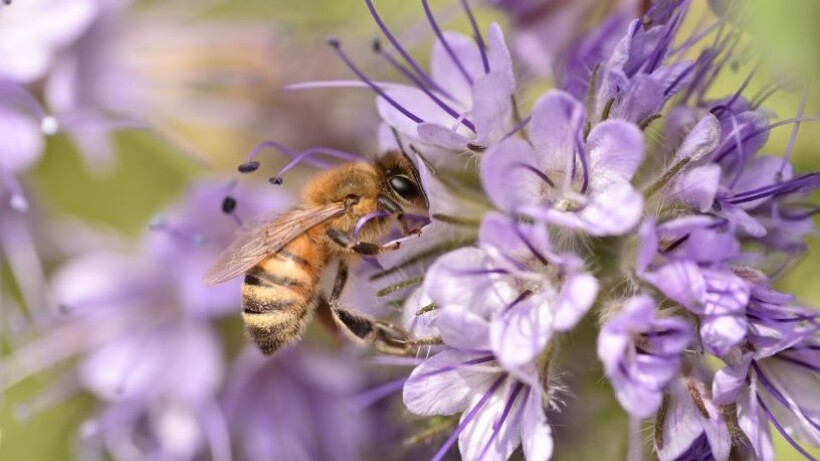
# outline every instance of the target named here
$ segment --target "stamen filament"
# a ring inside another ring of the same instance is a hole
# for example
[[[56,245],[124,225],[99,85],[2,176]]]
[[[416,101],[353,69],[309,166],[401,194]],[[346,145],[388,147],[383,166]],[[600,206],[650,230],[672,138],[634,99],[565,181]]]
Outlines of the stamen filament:
[[[416,123],[424,123],[424,120],[417,116],[392,98],[381,88],[366,76],[348,57],[342,50],[340,42],[334,39],[329,39],[327,42],[336,52],[339,57],[352,72],[364,83],[401,113]]]
[[[417,88],[423,92],[437,105],[449,115],[461,123],[475,133],[475,125],[465,118],[437,96],[420,80],[407,69],[405,68],[390,55],[382,50],[380,45],[375,40],[373,48],[374,52],[382,56],[395,68],[413,83]]]
[[[452,96],[445,90],[433,81],[431,77],[427,75],[409,54],[401,45],[383,21],[371,0],[365,0],[366,5],[370,13],[385,36],[392,45],[416,73],[421,78],[432,87],[452,100]]]
[[[481,55],[485,73],[489,73],[490,69],[486,51],[486,47],[480,30],[472,10],[469,5],[467,0],[459,0],[468,18],[473,30],[474,38],[478,46]]]
[[[424,10],[429,23],[435,34],[449,56],[469,85],[472,86],[474,82],[471,76],[470,76],[444,36],[436,21],[434,16],[430,8],[428,0],[422,0]]]
[[[507,376],[504,374],[499,377],[492,384],[488,390],[464,418],[444,444],[434,456],[431,461],[441,461],[444,457],[449,449],[454,443],[460,434],[469,423],[474,419],[476,415],[486,404],[489,399],[501,385]]]

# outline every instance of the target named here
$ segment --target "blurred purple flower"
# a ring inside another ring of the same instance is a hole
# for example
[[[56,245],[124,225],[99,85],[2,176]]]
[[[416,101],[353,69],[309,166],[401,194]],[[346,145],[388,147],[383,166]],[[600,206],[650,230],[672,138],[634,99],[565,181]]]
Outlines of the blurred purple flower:
[[[677,379],[671,383],[669,396],[658,416],[660,427],[656,427],[655,447],[660,461],[707,460],[728,461],[732,444],[729,429],[720,408],[709,397],[709,389],[699,377],[691,376]]]
[[[792,306],[793,296],[772,290],[759,275],[752,290],[752,300],[747,311],[750,331],[743,352],[737,351],[728,362],[728,366],[718,371],[713,384],[714,401],[722,405],[736,403],[738,407],[738,419],[759,459],[773,459],[771,443],[766,426],[768,420],[800,453],[806,453],[794,438],[816,446],[820,444],[820,410],[813,399],[820,390],[820,385],[813,375],[820,371],[820,356],[817,352],[820,347],[820,315],[815,310]]]
[[[53,296],[61,304],[64,317],[51,319],[52,331],[37,341],[22,346],[5,361],[8,374],[6,385],[10,385],[57,362],[71,358],[78,358],[77,372],[59,381],[49,393],[65,393],[76,388],[86,389],[106,404],[97,417],[85,426],[82,435],[88,445],[96,445],[122,459],[153,457],[168,459],[189,459],[204,448],[212,424],[218,424],[216,394],[222,382],[225,367],[221,344],[213,322],[215,315],[237,310],[238,285],[205,288],[201,286],[201,274],[216,255],[230,241],[237,223],[221,212],[220,204],[228,189],[212,181],[199,184],[158,223],[137,254],[102,249],[75,257],[58,269],[52,279]],[[257,214],[259,209],[271,207],[261,194],[246,194],[236,211]],[[146,444],[140,447],[131,446],[130,437],[146,437]]]
[[[0,61],[3,65],[0,69],[0,81],[5,80],[21,83],[29,83],[44,77],[52,64],[56,55],[80,36],[97,14],[99,6],[97,0],[79,0],[68,2],[57,0],[29,0],[18,2],[0,2]]]
[[[236,458],[250,461],[273,460],[307,460],[316,459],[345,461],[363,459],[367,453],[373,454],[379,448],[376,440],[370,437],[376,430],[376,422],[367,411],[354,406],[352,397],[361,390],[366,380],[366,373],[358,357],[342,354],[327,356],[298,347],[286,350],[272,358],[265,357],[255,349],[245,349],[234,363],[221,400],[228,429],[236,447]]]
[[[637,2],[630,0],[591,1],[587,0],[574,1],[558,0],[485,0],[488,4],[497,8],[509,16],[512,22],[512,41],[516,56],[527,69],[538,76],[549,77],[554,73],[554,68],[574,45],[580,34],[590,26],[589,22],[594,17],[608,13],[616,13],[625,31],[626,23],[625,18],[637,16]],[[595,32],[607,26],[596,25]]]
[[[654,300],[647,296],[637,296],[625,301],[622,311],[616,314],[604,324],[598,337],[598,356],[603,362],[605,371],[616,392],[616,396],[623,407],[632,415],[639,418],[650,417],[660,407],[667,386],[676,376],[680,367],[681,355],[692,339],[692,326],[680,318],[656,318]]]

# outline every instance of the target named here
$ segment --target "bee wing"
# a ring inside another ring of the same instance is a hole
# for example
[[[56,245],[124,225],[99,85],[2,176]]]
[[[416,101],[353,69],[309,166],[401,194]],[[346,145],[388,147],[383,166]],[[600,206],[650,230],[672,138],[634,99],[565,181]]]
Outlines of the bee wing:
[[[252,222],[239,229],[235,240],[219,257],[203,277],[205,283],[211,285],[222,283],[238,276],[247,271],[266,257],[278,251],[291,241],[311,228],[327,220],[342,214],[346,208],[344,203],[334,203],[318,207],[308,208],[294,208],[285,212],[274,219],[263,219]]]

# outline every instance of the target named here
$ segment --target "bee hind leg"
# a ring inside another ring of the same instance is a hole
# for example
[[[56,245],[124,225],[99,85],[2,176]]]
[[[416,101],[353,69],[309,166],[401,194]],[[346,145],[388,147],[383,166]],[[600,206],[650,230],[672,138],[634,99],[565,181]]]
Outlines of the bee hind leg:
[[[335,283],[328,303],[333,318],[342,331],[355,342],[374,345],[377,350],[383,353],[398,355],[402,355],[411,351],[413,347],[409,335],[401,328],[384,321],[379,320],[357,311],[340,307],[339,300],[347,280],[348,270],[344,260],[340,261]]]

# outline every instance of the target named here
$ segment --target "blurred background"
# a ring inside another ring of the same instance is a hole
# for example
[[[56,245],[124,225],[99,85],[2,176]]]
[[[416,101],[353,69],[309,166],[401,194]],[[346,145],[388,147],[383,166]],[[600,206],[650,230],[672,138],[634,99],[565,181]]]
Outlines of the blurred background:
[[[282,90],[282,86],[303,81],[350,78],[350,73],[324,44],[326,36],[336,36],[367,73],[387,79],[396,77],[370,50],[378,29],[360,0],[120,1],[78,1],[75,11],[56,0],[16,0],[0,8],[0,80],[12,78],[59,119],[61,129],[20,160],[0,149],[4,184],[17,183],[28,206],[24,214],[3,204],[0,210],[3,350],[0,384],[4,389],[0,411],[0,460],[93,459],[109,449],[94,450],[94,445],[119,445],[98,426],[125,421],[132,430],[152,432],[141,426],[172,427],[177,441],[164,448],[186,459],[210,459],[206,452],[219,453],[237,422],[225,421],[216,429],[189,429],[184,421],[154,408],[121,405],[129,396],[106,395],[107,378],[93,368],[95,348],[105,343],[76,341],[82,329],[63,331],[71,309],[56,293],[41,289],[61,285],[70,298],[77,284],[102,285],[96,292],[113,296],[104,286],[155,272],[167,281],[188,271],[198,281],[197,265],[175,265],[187,250],[170,256],[163,240],[182,239],[186,244],[231,230],[231,218],[220,213],[224,194],[238,197],[237,213],[244,217],[293,205],[300,183],[316,169],[300,165],[280,187],[266,182],[289,158],[271,149],[260,155],[261,173],[240,178],[235,169],[262,140],[275,140],[297,151],[317,145],[369,155],[376,150],[378,120],[372,95],[361,89]],[[227,305],[204,314],[180,282],[163,302],[178,300],[191,308],[216,340],[218,371],[192,370],[190,380],[211,380],[221,406],[239,409],[265,394],[300,389],[305,399],[344,416],[346,408],[333,408],[329,395],[355,396],[395,377],[397,371],[355,360],[355,354],[334,342],[320,327],[311,327],[306,345],[268,365],[246,351],[237,307]],[[742,52],[766,58],[746,93],[766,93],[769,79],[784,71],[809,85],[804,114],[820,114],[818,15],[817,2],[757,0],[744,26],[754,35]],[[560,451],[555,459],[600,459],[600,452],[624,452],[626,421],[600,377],[600,370],[591,364],[577,381],[580,390],[568,399],[566,428],[558,427]],[[342,437],[374,459],[414,458],[414,448],[402,444],[412,419],[400,413],[400,403],[386,399],[368,407],[363,427],[330,437],[332,447]],[[419,2],[379,2],[379,11],[423,63],[432,40]],[[820,242],[813,238],[809,252],[777,283],[811,306],[820,306]],[[640,3],[595,1],[575,14],[555,0],[543,0],[562,12],[567,41],[613,11]],[[549,57],[563,45],[533,60],[517,59],[517,70],[525,83],[522,104],[526,109],[551,82]],[[820,124],[808,122],[802,125],[792,156],[798,172],[820,171]],[[512,50],[527,47],[526,22],[489,3],[474,2],[483,28],[492,21],[503,23]],[[783,119],[797,114],[802,84],[775,93],[763,105]],[[449,29],[469,31],[456,0],[430,1],[441,23]],[[747,59],[722,76],[714,91],[733,94],[754,65]],[[582,363],[594,363],[594,334],[589,327],[572,339]],[[26,47],[37,48],[48,63],[39,70],[36,62],[7,72],[2,68],[27,53]],[[774,129],[766,150],[777,154],[785,149],[791,128]],[[713,20],[706,0],[696,0],[689,27]],[[340,432],[338,425],[321,428],[319,413],[292,431]],[[236,438],[247,457],[234,453],[234,459],[264,459],[261,449]],[[125,261],[75,267],[85,255]],[[246,432],[278,429],[264,414]],[[143,268],[146,253],[165,257],[161,268]],[[783,441],[778,441],[779,459],[800,459]],[[21,101],[14,89],[1,87],[0,100]],[[153,299],[134,301],[136,311],[157,307]],[[77,383],[68,377],[76,365],[87,371]],[[31,366],[9,358],[22,347]],[[306,412],[274,403],[269,412]],[[139,460],[138,455],[125,450],[108,456]],[[0,195],[6,203],[15,187],[0,187]],[[83,326],[103,330],[109,326],[103,321]],[[206,404],[196,409],[197,418],[208,413]],[[149,340],[137,340],[137,356]],[[108,320],[116,314],[103,311],[98,316]],[[176,401],[162,394],[162,406]],[[246,383],[231,379],[245,372]],[[192,202],[203,212],[185,209]]]

